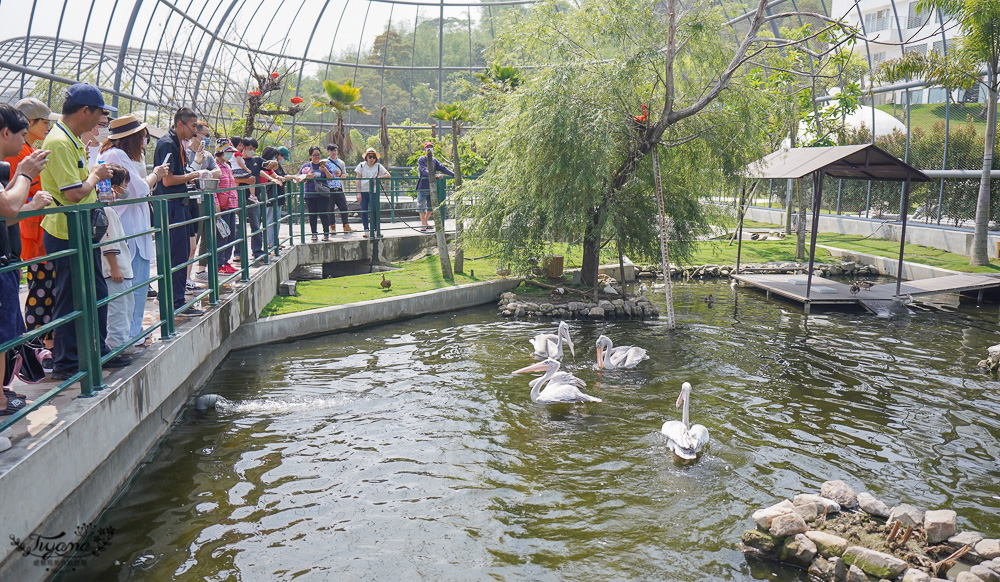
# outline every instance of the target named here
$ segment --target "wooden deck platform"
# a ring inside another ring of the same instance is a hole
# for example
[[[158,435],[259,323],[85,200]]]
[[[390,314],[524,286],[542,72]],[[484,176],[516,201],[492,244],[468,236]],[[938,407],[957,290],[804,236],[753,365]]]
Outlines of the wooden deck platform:
[[[848,284],[816,276],[813,277],[810,298],[806,300],[807,276],[803,274],[732,274],[732,278],[744,284],[765,290],[768,295],[775,294],[803,304],[808,313],[810,305],[860,305],[864,300],[889,301],[895,299],[896,282],[877,285],[861,290],[856,294],[852,294]],[[986,274],[961,274],[957,275],[902,282],[899,294],[913,298],[925,295],[979,291],[1000,287],[1000,275]]]

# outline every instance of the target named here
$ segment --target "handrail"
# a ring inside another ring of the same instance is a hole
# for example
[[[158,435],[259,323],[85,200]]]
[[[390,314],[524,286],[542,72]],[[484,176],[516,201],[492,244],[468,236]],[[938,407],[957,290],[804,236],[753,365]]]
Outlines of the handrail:
[[[307,218],[324,212],[310,213],[306,207],[306,182],[326,179],[307,178],[294,187],[287,183],[282,194],[272,196],[274,186],[266,184],[245,185],[121,200],[110,205],[115,207],[136,204],[150,204],[153,226],[143,231],[95,243],[91,239],[90,211],[110,206],[105,203],[74,204],[21,213],[18,218],[62,214],[66,216],[69,248],[0,266],[0,273],[15,271],[50,260],[70,258],[74,303],[72,311],[0,345],[0,353],[38,340],[62,325],[76,321],[79,368],[77,372],[16,413],[0,420],[0,432],[80,382],[80,397],[91,397],[104,387],[102,372],[105,363],[159,330],[161,340],[168,341],[176,334],[175,316],[204,300],[215,306],[226,288],[234,283],[248,283],[252,264],[269,264],[271,254],[278,258],[284,245],[305,244]],[[155,252],[155,273],[141,281],[133,281],[129,289],[97,299],[95,277],[99,276],[93,260],[94,251],[107,244],[123,242],[152,235]],[[160,310],[158,319],[106,354],[100,354],[98,309],[146,285],[157,285]],[[393,176],[389,178],[374,178],[375,192],[370,197],[368,238],[375,244],[381,237],[382,216],[387,203],[390,220],[395,221],[401,197],[414,192],[417,176]],[[186,291],[173,289],[172,274],[202,261],[206,263],[209,284],[178,309],[174,309],[174,295]],[[174,266],[170,260],[170,241],[173,236],[186,236],[189,225],[204,225],[205,253],[193,252],[190,258]],[[179,198],[200,205],[199,217],[169,223],[168,203]],[[231,275],[219,274],[219,254],[232,249],[241,253],[240,269]],[[215,193],[233,191],[238,193],[238,207],[215,212]],[[231,230],[230,241],[221,241],[216,228],[216,220],[230,216],[239,225]],[[358,178],[342,177],[345,193],[356,192]],[[441,205],[447,201],[445,180],[437,180]],[[254,238],[260,236],[260,255],[252,257]],[[344,213],[329,211],[334,220]],[[277,221],[268,218],[269,212],[278,217]],[[280,235],[283,226],[288,229],[286,236]],[[260,196],[256,202],[249,197],[253,194]]]

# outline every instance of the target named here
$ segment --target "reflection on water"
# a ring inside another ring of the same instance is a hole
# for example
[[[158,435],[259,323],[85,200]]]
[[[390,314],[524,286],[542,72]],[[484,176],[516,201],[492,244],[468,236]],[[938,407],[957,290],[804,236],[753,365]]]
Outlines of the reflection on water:
[[[663,322],[570,323],[578,357],[565,359],[564,367],[588,382],[588,392],[604,399],[602,404],[546,407],[529,402],[528,378],[508,374],[531,362],[529,337],[554,323],[497,321],[492,307],[416,319],[370,329],[235,353],[220,367],[204,390],[224,397],[214,413],[187,413],[100,522],[117,530],[112,547],[67,580],[407,580],[411,579],[576,580],[623,579],[684,580],[795,580],[804,575],[767,564],[751,569],[735,546],[753,510],[838,477],[891,503],[904,501],[928,508],[950,506],[959,512],[960,527],[999,534],[1000,391],[996,381],[974,369],[988,346],[996,343],[997,308],[956,304],[914,305],[907,316],[885,320],[859,312],[814,314],[807,319],[792,306],[720,284],[677,286],[679,329],[671,334]],[[682,380],[694,384],[690,416],[712,432],[711,448],[691,467],[674,464],[659,429],[663,421],[681,416],[674,404]],[[632,371],[594,371],[594,341],[602,332],[616,342],[645,346],[652,357]],[[701,299],[711,292],[716,300],[711,307]]]

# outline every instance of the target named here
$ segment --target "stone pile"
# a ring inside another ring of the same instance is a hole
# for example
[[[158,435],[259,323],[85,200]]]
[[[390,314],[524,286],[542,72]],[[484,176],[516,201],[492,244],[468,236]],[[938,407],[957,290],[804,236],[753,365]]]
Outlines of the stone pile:
[[[815,276],[828,277],[835,277],[844,276],[852,278],[874,276],[879,274],[876,267],[852,262],[840,262],[836,263],[814,263],[813,273]],[[735,272],[735,265],[711,265],[683,266],[671,265],[671,277],[685,280],[707,278],[726,278]],[[804,273],[808,268],[808,263],[790,262],[773,262],[760,264],[741,264],[741,274],[789,274]],[[661,265],[637,266],[637,278],[662,278],[662,272]]]
[[[1000,582],[1000,539],[986,539],[977,532],[957,532],[957,513],[947,509],[924,511],[905,503],[890,508],[868,492],[857,494],[842,480],[824,482],[819,494],[802,494],[755,512],[752,516],[757,528],[744,531],[741,540],[744,554],[778,561],[804,569],[815,579],[834,582],[945,582],[945,576],[959,561],[965,565],[955,579],[959,582]]]
[[[512,292],[502,294],[498,305],[501,315],[505,317],[528,318],[587,319],[597,320],[612,319],[655,319],[659,317],[659,308],[643,296],[634,297],[626,299],[603,299],[598,302],[568,301],[553,303],[549,300],[544,302],[535,302],[520,298]]]

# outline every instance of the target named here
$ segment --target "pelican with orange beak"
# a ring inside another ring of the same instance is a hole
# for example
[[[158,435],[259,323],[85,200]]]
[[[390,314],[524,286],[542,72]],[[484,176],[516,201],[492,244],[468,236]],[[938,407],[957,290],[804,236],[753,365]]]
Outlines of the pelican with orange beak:
[[[596,340],[597,354],[597,368],[610,370],[632,368],[636,367],[638,363],[649,358],[645,349],[634,346],[623,346],[613,347],[612,341],[607,337],[602,335]]]

